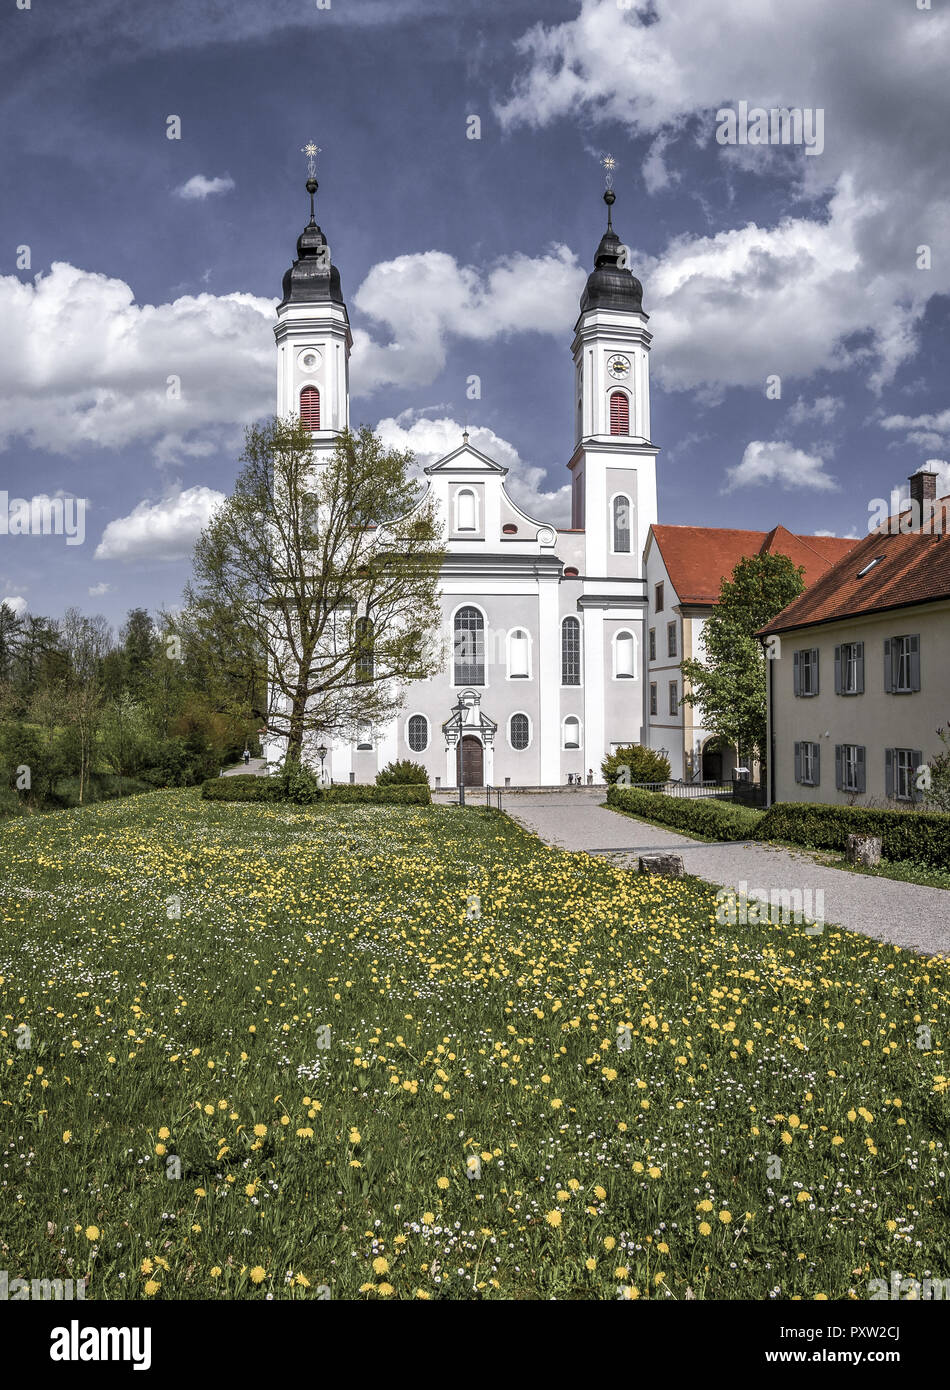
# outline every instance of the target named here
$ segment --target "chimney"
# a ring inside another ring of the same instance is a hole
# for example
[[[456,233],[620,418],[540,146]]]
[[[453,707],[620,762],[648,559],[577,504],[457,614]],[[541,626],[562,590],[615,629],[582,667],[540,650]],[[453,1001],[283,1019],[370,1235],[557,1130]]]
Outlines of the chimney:
[[[937,472],[924,468],[909,476],[911,500],[917,503],[917,514],[922,520],[927,513],[925,509],[927,503],[933,504],[936,499]],[[930,510],[931,514],[933,509],[931,504]]]

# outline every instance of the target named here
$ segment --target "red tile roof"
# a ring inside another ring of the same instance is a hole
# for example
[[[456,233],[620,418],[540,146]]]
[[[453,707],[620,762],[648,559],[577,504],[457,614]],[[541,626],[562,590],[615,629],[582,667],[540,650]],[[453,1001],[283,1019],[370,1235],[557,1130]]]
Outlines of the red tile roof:
[[[651,529],[680,602],[688,604],[714,604],[718,600],[722,580],[731,576],[738,561],[747,556],[770,553],[787,555],[797,565],[803,565],[805,584],[810,586],[837,561],[857,545],[857,540],[823,536],[798,536],[779,525],[768,532],[723,528],[654,524]]]
[[[846,557],[824,573],[812,586],[783,610],[761,633],[778,632],[864,614],[950,598],[950,535],[924,531],[904,534],[898,532],[898,518],[894,517],[862,540]],[[878,556],[883,558],[862,577],[858,574]],[[950,507],[950,496],[940,502],[941,507]]]

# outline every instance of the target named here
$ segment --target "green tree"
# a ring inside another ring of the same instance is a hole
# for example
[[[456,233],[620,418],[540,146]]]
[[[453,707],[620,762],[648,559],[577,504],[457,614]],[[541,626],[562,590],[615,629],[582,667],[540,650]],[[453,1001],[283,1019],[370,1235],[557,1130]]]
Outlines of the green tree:
[[[670,776],[671,766],[665,750],[655,750],[639,745],[631,744],[616,749],[604,759],[601,765],[602,775],[608,784],[630,785],[667,783]]]
[[[735,745],[744,755],[764,760],[767,735],[766,688],[766,660],[756,633],[804,590],[803,569],[781,553],[747,556],[738,562],[730,579],[723,579],[717,604],[704,626],[701,640],[705,660],[687,659],[680,666],[684,679],[683,703],[702,706],[704,723],[725,744]]]
[[[313,737],[351,736],[359,725],[386,723],[400,708],[408,683],[434,674],[442,657],[433,638],[440,624],[439,573],[443,555],[440,528],[432,502],[419,503],[410,473],[412,454],[387,450],[369,428],[340,434],[330,457],[315,464],[310,433],[295,419],[275,421],[247,430],[241,470],[233,493],[215,514],[196,544],[193,579],[186,590],[182,625],[195,633],[218,630],[226,634],[227,659],[253,671],[252,689],[269,689],[264,714],[268,731],[287,740],[287,761],[298,762]]]

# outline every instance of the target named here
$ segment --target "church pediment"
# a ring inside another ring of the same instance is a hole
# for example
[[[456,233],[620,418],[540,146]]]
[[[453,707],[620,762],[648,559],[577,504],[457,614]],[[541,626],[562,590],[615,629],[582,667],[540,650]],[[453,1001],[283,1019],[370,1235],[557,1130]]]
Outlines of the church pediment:
[[[484,476],[493,475],[503,477],[507,474],[508,470],[466,442],[451,453],[424,469],[425,475],[480,475]]]

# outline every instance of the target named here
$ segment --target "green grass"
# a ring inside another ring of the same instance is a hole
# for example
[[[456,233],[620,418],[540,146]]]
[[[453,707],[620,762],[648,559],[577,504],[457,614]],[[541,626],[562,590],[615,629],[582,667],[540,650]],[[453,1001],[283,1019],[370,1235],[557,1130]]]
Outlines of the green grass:
[[[853,872],[926,886],[950,889],[950,870],[940,870],[929,865],[910,861],[882,861],[877,867],[865,867],[848,863],[844,856],[837,855],[832,852],[822,852],[812,851],[813,857],[824,863]],[[800,851],[801,847],[792,846]]]
[[[322,1285],[336,1298],[670,1298],[867,1297],[870,1278],[948,1273],[947,965],[833,928],[814,938],[791,926],[717,926],[714,891],[692,881],[632,875],[596,857],[549,850],[496,812],[451,807],[294,809],[203,803],[195,791],[172,791],[2,825],[4,884],[0,907],[3,1216],[0,1265],[13,1278],[89,1277],[88,1298],[314,1298]]]

